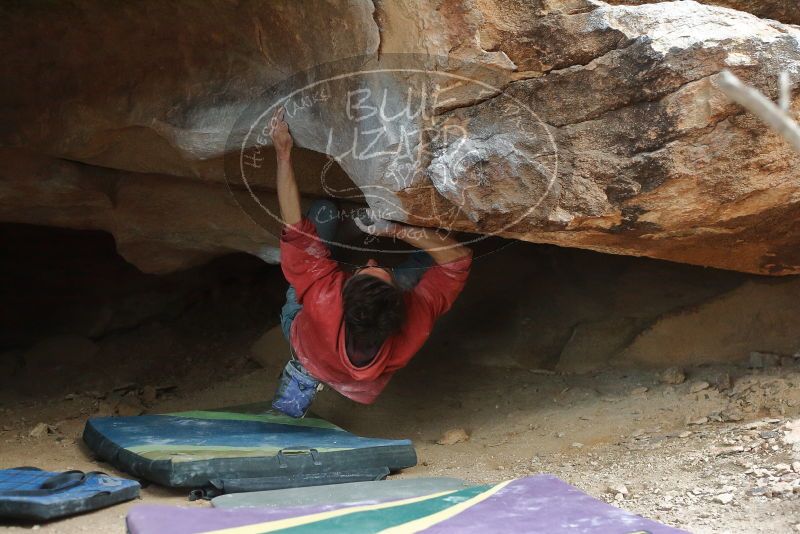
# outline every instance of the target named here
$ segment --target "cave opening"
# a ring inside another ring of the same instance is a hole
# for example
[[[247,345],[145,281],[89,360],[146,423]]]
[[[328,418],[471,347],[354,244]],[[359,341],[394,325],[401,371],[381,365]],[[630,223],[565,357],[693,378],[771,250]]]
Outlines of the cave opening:
[[[127,383],[166,384],[195,373],[195,387],[202,387],[212,380],[252,364],[232,347],[276,323],[284,285],[279,267],[244,253],[229,254],[197,267],[165,275],[145,274],[118,255],[113,237],[109,233],[19,224],[3,224],[0,232],[2,283],[0,301],[4,314],[0,335],[3,391],[28,397],[68,394],[81,391],[111,389]]]
[[[775,279],[646,259],[494,239],[475,246],[475,260],[468,284],[453,309],[441,319],[425,346],[392,387],[412,390],[420,375],[445,376],[458,369],[467,374],[486,368],[547,372],[593,372],[615,366],[654,367],[746,362],[751,350],[793,355],[796,309],[777,305],[781,296],[799,291],[797,278]],[[274,375],[288,356],[288,348],[280,336],[261,336],[275,328],[287,285],[279,268],[248,254],[228,254],[201,266],[165,275],[144,274],[117,254],[113,237],[108,233],[6,223],[2,229],[2,275],[4,282],[0,301],[5,317],[0,331],[4,392],[26,395],[61,395],[90,390],[110,390],[125,384],[182,384],[195,389],[266,367]],[[368,252],[344,253],[346,269],[367,259]],[[386,263],[399,262],[399,256],[390,255]],[[760,326],[768,320],[771,326],[767,333]],[[264,383],[263,396],[269,396],[269,385]]]
[[[638,491],[660,482],[687,453],[683,445],[693,440],[690,451],[707,448],[715,436],[699,426],[761,418],[767,433],[783,424],[781,417],[800,404],[796,331],[800,325],[800,278],[775,279],[653,260],[495,239],[479,246],[467,287],[408,367],[398,372],[374,405],[355,404],[326,386],[317,396],[312,413],[359,435],[413,440],[419,461],[409,475],[444,476],[482,482],[549,472],[603,495],[605,479],[592,473],[622,464]],[[54,469],[102,470],[126,476],[93,456],[81,438],[88,417],[162,414],[269,401],[290,352],[277,324],[286,286],[280,267],[243,253],[222,256],[203,265],[165,275],[144,274],[117,254],[113,237],[107,233],[5,223],[0,232],[3,319],[0,334],[0,436],[7,465],[37,464]],[[144,490],[149,501],[185,506],[185,490],[151,487]],[[104,524],[116,520],[116,510],[91,515],[89,520]],[[655,466],[652,477],[637,478],[643,462]]]

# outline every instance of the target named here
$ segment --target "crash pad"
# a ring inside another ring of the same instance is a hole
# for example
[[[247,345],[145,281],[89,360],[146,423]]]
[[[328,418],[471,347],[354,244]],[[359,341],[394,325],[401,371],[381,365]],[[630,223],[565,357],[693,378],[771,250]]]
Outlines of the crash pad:
[[[84,473],[80,471],[53,472],[27,467],[0,470],[0,517],[27,520],[47,520],[98,509],[138,497],[140,486],[138,482],[110,476],[96,472]]]
[[[321,486],[223,495],[212,499],[212,505],[219,508],[264,507],[270,508],[305,505],[340,504],[374,502],[415,497],[443,491],[463,489],[470,485],[461,479],[440,477],[441,478],[414,478],[364,482],[359,482]]]
[[[85,427],[83,437],[89,448],[101,458],[118,468],[139,477],[170,487],[204,488],[205,496],[211,497],[223,493],[261,490],[382,479],[391,471],[416,465],[416,454],[410,441],[369,438],[354,435],[322,419],[309,417],[297,419],[268,411],[268,405],[258,404],[210,410],[129,417],[106,417],[89,419]]]
[[[130,534],[189,534],[230,532],[253,534],[268,532],[290,532],[361,533],[384,532],[467,533],[505,532],[562,534],[633,534],[637,533],[674,534],[686,532],[641,517],[597,500],[553,476],[539,475],[491,485],[476,486],[460,490],[439,492],[429,495],[364,505],[321,505],[281,508],[192,509],[152,505],[140,505],[131,509],[126,519]]]

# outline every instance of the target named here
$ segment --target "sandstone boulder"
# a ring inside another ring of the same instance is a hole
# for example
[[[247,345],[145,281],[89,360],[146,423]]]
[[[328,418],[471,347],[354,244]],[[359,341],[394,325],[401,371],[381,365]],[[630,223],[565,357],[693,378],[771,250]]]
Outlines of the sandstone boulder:
[[[759,17],[772,19],[791,24],[800,24],[800,4],[794,0],[702,0],[702,3],[730,8],[751,13]],[[658,0],[612,0],[608,3],[614,4],[637,5],[648,3],[654,3]]]
[[[800,295],[800,279],[787,279],[785,283],[774,284],[767,281],[750,281],[731,291],[698,306],[665,314],[640,333],[616,358],[617,363],[633,363],[657,366],[663,366],[665,361],[684,366],[715,362],[747,362],[755,345],[761,351],[754,354],[773,352],[779,354],[790,354],[798,348],[795,318],[800,311],[800,307],[797,303]],[[774,366],[778,364],[780,357],[772,354]],[[765,357],[759,359],[761,368],[765,366]]]
[[[773,275],[800,273],[800,157],[758,120],[727,100],[717,88],[718,73],[726,68],[774,97],[779,70],[800,76],[800,29],[758,16],[795,21],[793,5],[732,0],[715,1],[757,14],[688,1],[616,6],[593,0],[545,0],[523,3],[487,0],[298,3],[292,1],[231,3],[219,0],[195,4],[145,2],[127,6],[89,1],[44,6],[19,2],[2,6],[0,71],[4,79],[0,137],[0,220],[106,230],[115,236],[121,255],[147,272],[169,272],[233,251],[245,251],[277,262],[274,186],[268,145],[247,138],[248,128],[281,97],[294,106],[289,122],[300,148],[296,157],[302,192],[308,197],[339,192],[344,200],[365,200],[396,220],[533,241]],[[402,111],[410,92],[446,97],[425,103],[425,113],[367,114],[387,102],[389,111]],[[245,184],[230,167],[247,154],[264,162]],[[353,148],[369,140],[372,158]],[[319,80],[349,74],[320,86]]]

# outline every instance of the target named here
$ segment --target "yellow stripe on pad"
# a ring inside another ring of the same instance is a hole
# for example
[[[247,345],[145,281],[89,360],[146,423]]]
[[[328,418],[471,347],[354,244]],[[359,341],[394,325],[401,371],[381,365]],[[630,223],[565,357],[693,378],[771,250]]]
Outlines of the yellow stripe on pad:
[[[408,534],[415,533],[433,526],[457,515],[492,496],[510,484],[514,480],[510,480],[500,483],[486,491],[472,498],[441,511],[422,518],[418,519],[380,531],[380,534]]]
[[[208,420],[247,421],[261,422],[271,424],[285,425],[313,429],[317,428],[330,430],[343,431],[343,429],[325,420],[316,418],[293,418],[289,416],[276,414],[239,412],[218,410],[194,410],[196,411],[173,412],[160,415],[193,419]]]
[[[300,526],[319,521],[357,513],[398,507],[440,497],[453,493],[459,490],[450,490],[427,495],[390,502],[358,506],[292,518],[270,521],[262,523],[205,532],[205,534],[260,534]]]

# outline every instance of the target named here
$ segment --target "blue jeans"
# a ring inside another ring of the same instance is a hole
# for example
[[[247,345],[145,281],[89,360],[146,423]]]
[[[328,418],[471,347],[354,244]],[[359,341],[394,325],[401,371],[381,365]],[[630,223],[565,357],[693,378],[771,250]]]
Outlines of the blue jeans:
[[[286,365],[281,375],[279,384],[272,403],[273,408],[293,417],[303,417],[307,412],[317,392],[321,387],[321,382],[310,375],[292,354],[292,358]],[[418,283],[425,271],[434,264],[432,257],[424,251],[415,251],[402,263],[392,270],[394,278],[399,288],[405,291],[411,290]],[[320,238],[331,243],[335,236],[338,225],[339,213],[334,203],[327,200],[316,200],[306,215],[314,225]],[[291,285],[286,292],[286,302],[281,309],[280,320],[282,331],[286,339],[291,343],[290,335],[292,322],[302,309],[302,305],[298,303],[295,289]]]

